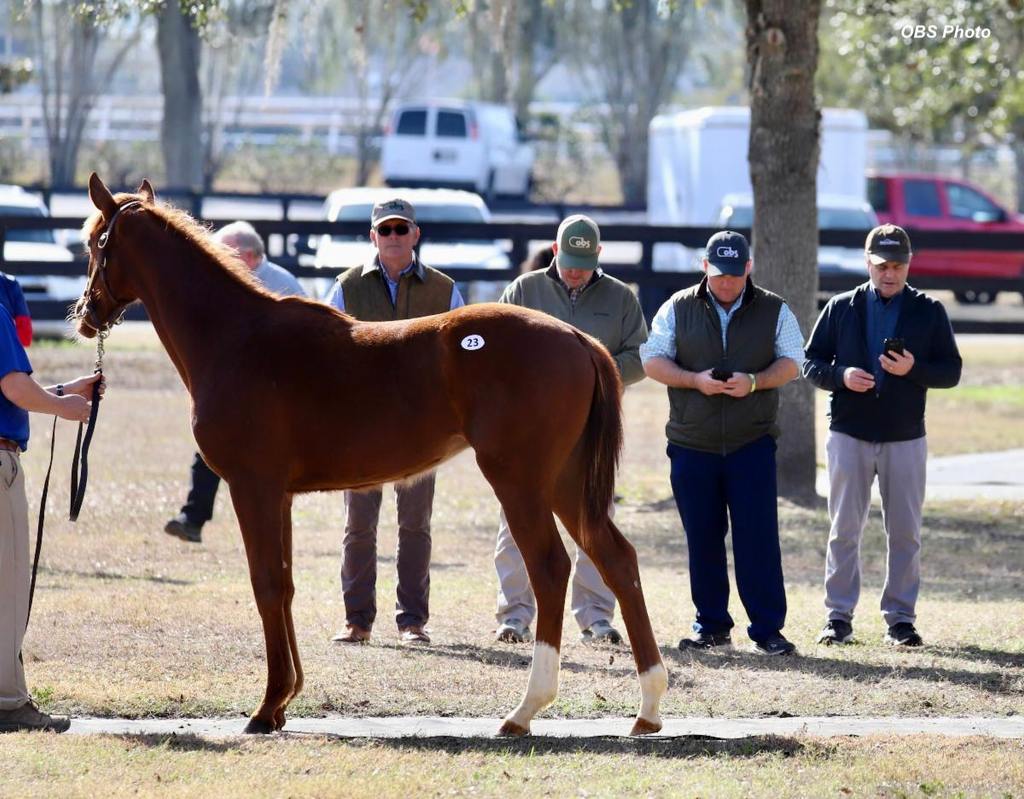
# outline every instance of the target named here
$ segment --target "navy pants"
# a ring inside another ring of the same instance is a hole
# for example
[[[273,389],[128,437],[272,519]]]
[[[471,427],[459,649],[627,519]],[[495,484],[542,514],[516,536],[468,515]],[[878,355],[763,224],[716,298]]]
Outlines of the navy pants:
[[[221,479],[205,462],[200,453],[196,452],[191,469],[191,483],[187,499],[181,510],[189,522],[200,527],[212,518],[215,498]]]
[[[671,464],[671,485],[687,538],[691,596],[697,612],[693,628],[696,632],[726,633],[735,625],[728,611],[729,591],[725,538],[731,526],[737,588],[750,622],[748,633],[752,640],[762,640],[781,631],[787,611],[778,532],[775,445],[773,437],[764,436],[727,455],[703,452],[669,443],[667,451]]]

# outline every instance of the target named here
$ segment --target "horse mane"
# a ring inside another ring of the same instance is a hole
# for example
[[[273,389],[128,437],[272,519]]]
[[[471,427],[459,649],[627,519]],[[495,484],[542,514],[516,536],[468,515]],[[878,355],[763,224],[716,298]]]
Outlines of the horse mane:
[[[186,241],[200,250],[203,254],[231,276],[252,290],[269,297],[277,297],[277,295],[265,288],[233,250],[219,243],[213,238],[210,227],[199,222],[186,212],[160,200],[151,202],[142,194],[117,193],[113,199],[120,205],[128,201],[140,201],[145,209],[151,212],[165,223],[166,227],[172,229]],[[83,227],[83,240],[87,241],[100,230],[103,224],[102,214],[96,210],[86,221]]]

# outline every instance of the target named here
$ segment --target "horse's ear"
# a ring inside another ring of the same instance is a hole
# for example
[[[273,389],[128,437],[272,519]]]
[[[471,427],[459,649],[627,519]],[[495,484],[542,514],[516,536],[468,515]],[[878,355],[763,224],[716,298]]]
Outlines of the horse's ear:
[[[94,171],[89,178],[89,197],[95,207],[102,213],[105,218],[109,220],[117,210],[117,204],[114,199],[112,193]]]
[[[151,184],[147,179],[143,179],[142,183],[137,191],[137,193],[142,195],[147,201],[151,203],[155,201],[155,192]]]

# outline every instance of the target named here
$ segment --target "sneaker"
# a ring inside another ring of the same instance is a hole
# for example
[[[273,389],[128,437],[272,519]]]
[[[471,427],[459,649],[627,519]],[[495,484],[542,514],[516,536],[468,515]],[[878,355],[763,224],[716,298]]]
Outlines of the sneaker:
[[[760,654],[771,656],[781,656],[795,654],[796,650],[795,646],[784,637],[781,632],[763,639],[754,641],[754,651]]]
[[[829,646],[835,644],[845,644],[851,642],[853,635],[853,629],[851,623],[838,619],[834,619],[828,621],[817,638],[817,643]]]
[[[500,624],[496,631],[496,641],[508,643],[522,643],[530,641],[532,637],[528,624],[516,618],[510,618]]]
[[[430,644],[431,640],[423,625],[411,625],[399,628],[400,643],[408,645],[423,645]]]
[[[891,645],[911,647],[918,647],[923,645],[923,641],[920,635],[916,630],[913,624],[908,622],[901,622],[894,625],[890,626],[884,640]]]
[[[66,717],[52,716],[42,712],[38,709],[34,702],[30,701],[13,710],[0,710],[0,733],[9,732],[44,731],[59,733],[66,731],[70,726],[70,719]]]
[[[164,528],[164,532],[183,540],[194,543],[201,543],[201,525],[197,525],[189,521],[185,514],[181,513],[168,521]]]
[[[685,638],[679,641],[678,649],[682,651],[703,650],[708,650],[720,648],[732,648],[731,634],[729,632],[719,633],[700,632],[695,638]]]
[[[334,635],[331,640],[336,643],[347,644],[363,644],[369,642],[371,635],[371,631],[353,624],[346,624],[344,628]]]
[[[602,619],[594,622],[592,625],[581,632],[581,640],[585,643],[606,643],[617,645],[622,643],[622,636],[611,624],[608,620]]]

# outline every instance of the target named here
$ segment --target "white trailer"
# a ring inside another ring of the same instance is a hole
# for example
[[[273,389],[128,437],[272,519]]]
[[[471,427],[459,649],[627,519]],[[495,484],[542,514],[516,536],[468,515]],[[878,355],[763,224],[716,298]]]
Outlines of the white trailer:
[[[710,226],[716,223],[723,196],[731,193],[752,194],[747,156],[749,141],[750,110],[746,107],[704,107],[655,117],[650,123],[647,198],[648,221],[652,224]],[[866,194],[867,122],[862,111],[849,109],[824,109],[822,114],[821,145],[817,183],[817,192],[865,199]],[[654,247],[654,269],[659,270],[687,270],[693,268],[693,253],[679,245],[661,244]]]

